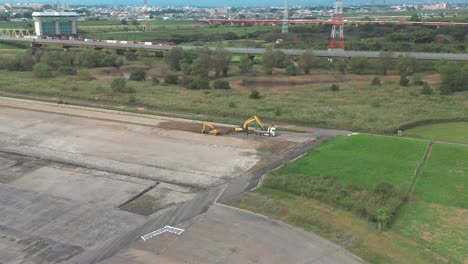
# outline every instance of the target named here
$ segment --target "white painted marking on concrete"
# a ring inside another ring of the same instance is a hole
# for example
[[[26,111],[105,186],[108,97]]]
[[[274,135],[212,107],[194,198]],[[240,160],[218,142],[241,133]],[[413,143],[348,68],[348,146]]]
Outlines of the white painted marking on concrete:
[[[178,228],[169,226],[165,226],[165,227],[159,229],[142,236],[141,237],[142,240],[145,241],[151,238],[167,232],[178,235],[182,234],[185,230],[183,229]]]

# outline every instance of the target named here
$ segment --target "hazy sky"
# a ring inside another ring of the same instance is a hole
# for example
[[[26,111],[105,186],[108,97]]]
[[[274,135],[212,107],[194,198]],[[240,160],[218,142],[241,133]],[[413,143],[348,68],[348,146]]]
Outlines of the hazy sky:
[[[258,0],[254,1],[250,0],[148,0],[148,5],[151,6],[227,6],[281,6],[284,0]],[[66,0],[61,0],[61,3],[94,5],[98,4],[119,5],[142,5],[143,0]],[[468,0],[392,0],[386,0],[386,4],[399,3],[417,3],[440,2],[456,3],[467,2]],[[316,0],[312,1],[300,0],[289,0],[290,5],[304,5],[308,6],[321,5],[333,5],[334,0]],[[344,0],[344,5],[351,4],[367,4],[374,3],[376,4],[383,3],[384,0]],[[55,0],[28,0],[24,1],[0,0],[0,3],[23,2],[55,3]]]

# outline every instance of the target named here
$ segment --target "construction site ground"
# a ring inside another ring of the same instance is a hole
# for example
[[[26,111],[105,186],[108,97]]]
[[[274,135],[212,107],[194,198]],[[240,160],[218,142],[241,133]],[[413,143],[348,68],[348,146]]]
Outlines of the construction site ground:
[[[178,235],[167,232],[144,241],[140,240],[134,242],[130,248],[123,250],[114,256],[99,264],[132,264],[155,263],[176,264],[180,263],[203,264],[235,264],[239,263],[246,264],[282,264],[286,263],[309,264],[361,264],[366,262],[339,247],[318,236],[259,215],[238,209],[218,204],[211,207],[207,213],[193,218],[180,224],[176,227],[186,230],[182,234]]]
[[[201,134],[202,123],[188,120],[48,103],[0,97],[0,263],[50,263],[60,263],[70,260],[84,251],[98,248],[145,222],[145,217],[176,204],[192,200],[202,191],[234,179],[249,171],[266,165],[302,142],[306,142],[317,134],[284,132],[274,138],[232,133],[233,127],[217,124],[225,133],[221,136]]]

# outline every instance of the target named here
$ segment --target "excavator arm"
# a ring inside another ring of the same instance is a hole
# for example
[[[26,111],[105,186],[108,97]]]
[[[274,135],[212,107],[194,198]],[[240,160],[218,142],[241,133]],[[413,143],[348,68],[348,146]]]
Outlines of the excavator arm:
[[[206,123],[203,123],[202,133],[214,134],[217,135],[221,134],[221,130],[215,127],[213,124],[205,122]]]
[[[254,116],[248,119],[244,122],[242,127],[239,127],[235,129],[235,131],[240,132],[242,132],[247,131],[248,127],[249,124],[253,122],[257,122],[263,130],[264,126],[263,123],[261,121],[257,116]]]

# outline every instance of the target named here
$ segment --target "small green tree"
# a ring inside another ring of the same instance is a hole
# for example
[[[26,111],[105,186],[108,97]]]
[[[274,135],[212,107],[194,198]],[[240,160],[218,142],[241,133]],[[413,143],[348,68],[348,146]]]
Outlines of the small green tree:
[[[330,91],[334,92],[338,92],[340,89],[339,85],[335,84],[332,84],[330,87]]]
[[[115,78],[111,83],[111,88],[114,93],[118,93],[125,92],[127,83],[125,79],[123,78]]]
[[[218,48],[213,52],[212,57],[212,65],[213,69],[215,72],[216,77],[218,77],[221,75],[224,77],[226,77],[229,70],[229,68],[231,60],[231,53],[222,48]]]
[[[388,223],[390,219],[390,215],[387,208],[383,207],[376,209],[376,212],[379,230],[385,228]]]
[[[412,80],[414,85],[422,86],[424,83],[424,81],[422,81],[422,76],[419,74],[414,74],[413,76],[413,80]]]
[[[68,66],[63,66],[59,68],[59,72],[60,74],[69,75],[75,75],[77,74],[77,70],[75,68]]]
[[[146,77],[146,73],[144,69],[139,68],[135,70],[130,74],[129,80],[138,81],[144,81]]]
[[[261,97],[260,92],[254,89],[252,90],[251,91],[249,95],[249,98],[254,99],[261,99]]]
[[[305,73],[303,74],[310,74],[310,70],[313,66],[316,60],[315,58],[309,50],[307,50],[300,56],[298,64],[300,69]]]
[[[239,63],[238,68],[239,66],[239,71],[242,73],[247,73],[252,71],[253,67],[253,63],[249,57],[247,56],[242,56]]]
[[[40,64],[36,64],[33,69],[34,76],[38,78],[48,78],[52,77],[52,68],[48,65],[44,63],[38,63]]]
[[[416,65],[417,63],[415,58],[407,56],[400,56],[396,61],[396,66],[395,66],[397,70],[400,75],[405,74],[406,76],[410,76],[414,74],[416,71]]]
[[[291,76],[295,76],[297,75],[299,71],[298,67],[293,64],[289,65],[286,69],[286,74]]]
[[[345,60],[336,60],[336,68],[338,71],[339,72],[343,74],[346,74],[347,66],[347,64]]]
[[[468,66],[464,66],[461,64],[453,62],[447,62],[442,65],[439,70],[441,80],[441,84],[440,89],[441,94],[449,94],[460,91],[468,91]]]
[[[231,89],[229,82],[225,80],[216,80],[213,85],[214,89],[228,90]]]
[[[155,86],[159,85],[160,83],[160,81],[157,76],[152,76],[152,85]]]
[[[381,82],[379,78],[378,77],[374,77],[371,82],[371,85],[374,86],[380,86],[381,84]]]
[[[393,63],[392,54],[388,52],[381,52],[379,56],[379,60],[377,66],[377,70],[379,74],[386,75],[392,64]]]
[[[422,91],[421,89],[421,94],[426,95],[432,95],[434,94],[434,90],[433,89],[428,83],[424,83],[423,86]]]
[[[164,79],[165,84],[178,84],[178,75],[175,73],[170,73],[166,74],[166,75]]]
[[[190,84],[189,84],[187,88],[194,90],[209,89],[210,89],[210,81],[208,78],[200,77],[196,77],[198,78],[194,78]]]
[[[358,56],[356,57],[351,58],[350,63],[350,71],[353,73],[359,74],[363,74],[365,71],[369,66],[369,61],[366,57]]]
[[[172,70],[179,71],[181,68],[180,64],[184,56],[184,52],[182,48],[178,47],[174,47],[176,48],[173,48],[167,52],[165,58],[167,63],[171,68]]]
[[[198,58],[194,60],[192,67],[192,70],[194,74],[199,76],[200,77],[204,78],[208,78],[209,72],[212,66],[211,52],[208,48],[204,48],[199,50],[198,51]]]
[[[409,82],[409,80],[406,75],[407,74],[401,74],[400,77],[400,82],[399,80],[400,86],[408,86]]]

